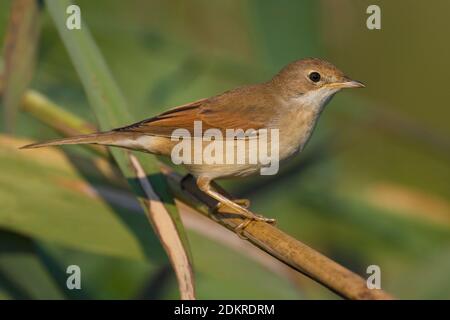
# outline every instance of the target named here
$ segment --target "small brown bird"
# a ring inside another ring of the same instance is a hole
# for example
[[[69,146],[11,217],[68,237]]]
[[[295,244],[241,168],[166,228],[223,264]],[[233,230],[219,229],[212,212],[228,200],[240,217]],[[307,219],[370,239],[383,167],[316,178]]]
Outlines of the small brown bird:
[[[96,144],[120,147],[168,156],[173,155],[173,149],[180,142],[172,137],[176,129],[183,129],[193,137],[199,136],[194,124],[201,121],[201,135],[211,129],[218,129],[219,133],[225,133],[227,129],[258,130],[265,129],[269,130],[278,129],[278,139],[268,144],[276,143],[278,160],[283,160],[302,150],[308,141],[323,109],[336,92],[344,88],[356,88],[365,87],[362,83],[351,79],[329,62],[315,58],[308,58],[293,62],[285,67],[268,82],[236,88],[216,96],[176,107],[154,117],[123,127],[108,131],[32,144],[22,147],[29,148],[70,144]],[[255,173],[267,164],[260,161],[253,163],[248,162],[214,163],[204,161],[199,163],[183,163],[195,178],[200,189],[223,205],[233,208],[251,220],[274,222],[274,220],[257,215],[248,210],[248,200],[231,200],[212,188],[211,181],[218,178],[245,176]],[[253,135],[233,139],[233,140],[243,139],[249,149]],[[233,147],[236,154],[243,153],[238,147]],[[202,146],[212,142],[202,140]],[[246,152],[245,160],[249,160]],[[225,156],[228,150],[223,152]]]

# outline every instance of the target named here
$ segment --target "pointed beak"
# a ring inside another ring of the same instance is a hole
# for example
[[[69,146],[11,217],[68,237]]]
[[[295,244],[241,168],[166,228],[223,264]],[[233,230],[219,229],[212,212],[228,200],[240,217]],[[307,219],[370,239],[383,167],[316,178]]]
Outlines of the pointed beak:
[[[340,86],[343,88],[363,88],[366,86],[361,82],[353,80],[348,80],[350,81],[347,81],[340,83]]]
[[[331,88],[336,88],[340,89],[349,88],[363,88],[366,86],[361,82],[357,81],[349,79],[350,78],[345,78],[344,81],[340,82],[337,82],[326,85]]]

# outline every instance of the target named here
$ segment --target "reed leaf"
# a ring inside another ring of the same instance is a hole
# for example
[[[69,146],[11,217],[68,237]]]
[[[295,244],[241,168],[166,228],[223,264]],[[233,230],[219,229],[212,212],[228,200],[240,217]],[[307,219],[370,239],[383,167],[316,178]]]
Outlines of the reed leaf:
[[[40,6],[38,0],[14,0],[12,4],[9,21],[5,38],[4,49],[4,64],[2,78],[0,85],[0,92],[2,96],[4,108],[4,127],[7,132],[11,132],[14,130],[17,113],[22,95],[26,89],[31,79],[34,68],[37,48],[40,31]]]
[[[155,158],[137,153],[131,153],[112,148],[110,151],[115,160],[146,211],[150,221],[158,234],[171,262],[177,276],[182,299],[194,299],[194,293],[193,272],[186,234],[174,204],[173,198],[169,193],[165,179],[160,173]],[[92,37],[85,22],[82,22],[81,29],[69,30],[66,26],[66,9],[71,3],[66,0],[46,0],[48,9],[84,87],[88,99],[97,117],[100,129],[109,130],[132,122],[132,118],[128,111],[128,107],[105,62],[100,51]],[[147,194],[142,185],[142,177],[137,174],[135,163],[131,161],[130,153],[135,157],[144,171],[147,179],[153,187],[157,198],[149,199]],[[154,206],[150,208],[149,203],[156,202],[165,204],[161,206]],[[161,223],[161,218],[171,223]]]

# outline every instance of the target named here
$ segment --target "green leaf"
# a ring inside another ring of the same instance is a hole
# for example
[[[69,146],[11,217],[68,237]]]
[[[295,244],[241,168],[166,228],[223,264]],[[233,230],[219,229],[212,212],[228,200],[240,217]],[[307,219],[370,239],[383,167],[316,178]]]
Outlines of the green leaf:
[[[86,179],[95,181],[97,188],[103,185],[109,185],[109,180],[98,178],[98,171],[91,174],[86,170],[75,169],[72,164],[81,163],[80,159],[53,149],[45,149],[29,152],[17,148],[27,142],[0,136],[0,166],[2,170],[0,177],[0,202],[2,206],[0,213],[0,227],[40,240],[94,253],[131,259],[148,260],[157,264],[166,263],[166,258],[155,235],[149,229],[145,216],[113,204],[105,197],[96,196],[92,185],[86,183]]]
[[[66,9],[71,3],[65,0],[47,0],[47,6],[63,41],[82,82],[91,106],[94,110],[101,130],[108,130],[131,123],[132,118],[128,112],[128,107],[87,27],[85,22],[82,22],[81,29],[69,30],[66,26]],[[173,199],[169,192],[165,180],[160,173],[155,158],[136,153],[134,155],[144,170],[159,199],[164,203],[164,207],[156,215],[149,211],[148,200],[148,194],[142,184],[143,178],[137,176],[136,167],[131,161],[129,154],[122,150],[112,148],[111,152],[122,172],[143,205],[165,248],[177,275],[182,297],[194,297],[192,265],[185,231],[175,207]],[[156,219],[165,219],[166,212],[171,223],[164,225],[175,231],[159,229],[160,223]]]
[[[0,228],[0,292],[3,291],[6,297],[16,299],[62,299],[65,297],[63,292],[51,276],[46,267],[42,262],[38,254],[36,245],[32,240],[14,233],[8,232]]]

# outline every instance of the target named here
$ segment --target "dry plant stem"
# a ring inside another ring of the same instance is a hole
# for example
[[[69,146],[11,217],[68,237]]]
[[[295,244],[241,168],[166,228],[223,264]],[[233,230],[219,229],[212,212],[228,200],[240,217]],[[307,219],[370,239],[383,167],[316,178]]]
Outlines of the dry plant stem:
[[[342,297],[349,299],[392,299],[393,297],[381,290],[371,290],[367,288],[365,280],[359,276],[273,226],[264,222],[254,221],[245,228],[244,235],[248,241],[292,268],[304,274],[323,285]],[[178,199],[206,216],[211,217],[210,211],[217,207],[217,201],[209,197],[198,189],[194,179],[184,179],[183,188],[181,184],[183,177],[164,165],[161,170],[168,178],[172,190]],[[234,232],[236,227],[244,221],[240,215],[234,213],[218,212],[212,218],[228,229]],[[70,127],[70,122],[63,116],[59,118],[56,111],[50,122],[44,117],[37,117],[42,121],[53,128],[58,121]],[[45,112],[46,104],[35,104],[36,108],[26,108],[36,99],[24,100],[24,109],[35,115],[39,112]]]
[[[288,235],[270,224],[258,221],[253,221],[243,230],[243,235],[247,238],[249,242],[263,250],[279,260],[325,286],[342,297],[348,299],[365,299],[374,300],[393,299],[393,297],[381,290],[374,290],[368,289],[364,279],[313,249]],[[211,211],[217,207],[217,201],[209,197],[198,189],[196,184],[194,178],[184,178],[168,168],[164,166],[163,171],[171,181],[174,191],[177,196],[184,198],[184,201],[191,202],[183,193],[205,205],[210,210],[200,209],[201,213],[211,216]],[[228,212],[216,212],[212,218],[228,229],[234,232],[236,227],[244,221],[243,217],[227,209]]]
[[[130,162],[134,169],[138,178],[142,188],[146,194],[145,203],[148,208],[146,211],[149,221],[157,226],[153,229],[157,232],[162,244],[166,247],[166,251],[175,250],[179,252],[169,256],[173,264],[181,266],[181,268],[174,268],[180,288],[181,300],[195,300],[195,290],[193,285],[194,281],[194,274],[191,268],[188,257],[184,253],[183,245],[176,233],[176,228],[170,216],[161,200],[153,189],[147,178],[144,170],[141,166],[137,158],[130,154],[129,155]]]

